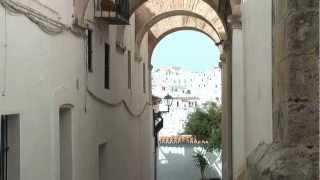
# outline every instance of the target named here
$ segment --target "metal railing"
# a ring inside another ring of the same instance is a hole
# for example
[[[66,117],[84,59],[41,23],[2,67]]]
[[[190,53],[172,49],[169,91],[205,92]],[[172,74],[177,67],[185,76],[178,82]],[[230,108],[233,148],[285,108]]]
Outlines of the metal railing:
[[[111,24],[123,25],[124,24],[129,24],[130,12],[129,13],[130,7],[130,5],[129,0],[97,0],[93,1],[96,3],[94,4],[95,10],[95,17],[99,18],[103,18]]]

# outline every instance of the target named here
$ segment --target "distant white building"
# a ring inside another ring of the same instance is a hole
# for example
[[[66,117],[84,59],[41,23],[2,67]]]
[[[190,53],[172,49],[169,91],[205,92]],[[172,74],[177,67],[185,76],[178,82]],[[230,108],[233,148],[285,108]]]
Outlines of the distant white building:
[[[174,98],[173,103],[168,114],[163,114],[164,121],[164,125],[163,129],[159,133],[160,136],[169,135],[177,135],[183,132],[186,122],[188,114],[193,111],[196,107],[201,105],[206,102],[211,101],[221,104],[221,72],[220,68],[216,67],[210,71],[204,72],[192,72],[184,70],[178,67],[170,67],[166,68],[155,68],[152,72],[152,94],[159,97],[163,97],[169,94]],[[160,106],[161,110],[166,108],[163,103]]]

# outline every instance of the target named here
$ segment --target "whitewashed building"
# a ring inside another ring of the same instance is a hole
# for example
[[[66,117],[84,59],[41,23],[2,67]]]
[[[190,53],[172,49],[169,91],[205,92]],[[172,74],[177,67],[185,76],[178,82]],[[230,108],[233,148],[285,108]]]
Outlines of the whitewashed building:
[[[87,4],[81,1],[51,0],[0,0],[0,98],[1,134],[3,146],[1,150],[1,161],[6,165],[1,167],[0,177],[8,176],[8,180],[120,180],[128,179],[133,180],[149,180],[153,178],[154,144],[152,125],[152,113],[148,86],[149,74],[147,43],[147,35],[143,41],[140,51],[140,58],[135,58],[135,14],[132,15],[127,25],[112,25],[107,19],[95,17],[94,1],[90,0]]]
[[[164,98],[168,94],[172,96],[174,100],[170,108],[170,112],[163,114],[164,124],[163,128],[159,134],[160,136],[177,135],[183,133],[185,126],[187,122],[187,118],[188,114],[194,111],[196,107],[200,107],[207,102],[216,102],[217,104],[221,104],[221,69],[217,67],[213,68],[209,71],[203,72],[194,72],[188,71],[178,67],[169,67],[165,68],[155,68],[152,71],[152,91],[153,95]],[[167,108],[164,102],[162,102],[161,107],[159,107],[163,109]]]
[[[150,58],[155,47],[166,35],[182,30],[193,30],[202,32],[213,40],[221,51],[220,62],[222,78],[222,172],[224,180],[271,179],[319,179],[319,4],[319,0],[274,0],[270,1],[242,0],[54,0],[0,0],[0,91],[1,141],[0,178],[11,180],[144,180],[155,179],[154,167],[155,156],[151,101],[151,78]],[[185,43],[190,43],[187,38]]]

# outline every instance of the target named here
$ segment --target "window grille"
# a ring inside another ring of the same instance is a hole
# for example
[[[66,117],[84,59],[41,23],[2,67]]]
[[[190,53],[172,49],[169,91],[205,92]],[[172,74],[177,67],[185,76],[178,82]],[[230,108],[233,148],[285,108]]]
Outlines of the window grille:
[[[129,23],[130,14],[129,12],[130,8],[130,4],[129,1],[131,0],[94,0],[95,4],[94,5],[95,13],[95,17],[105,19],[108,23],[116,25],[128,25]]]

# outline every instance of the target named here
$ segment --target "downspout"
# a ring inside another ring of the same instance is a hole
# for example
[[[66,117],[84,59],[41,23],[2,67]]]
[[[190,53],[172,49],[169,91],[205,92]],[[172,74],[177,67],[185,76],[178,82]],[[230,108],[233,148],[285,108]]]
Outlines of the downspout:
[[[7,11],[5,7],[4,10],[4,40],[3,44],[4,50],[3,67],[2,81],[3,85],[2,85],[3,87],[1,91],[1,96],[6,96],[7,82],[7,67],[8,51],[8,36],[7,38],[8,33],[7,28]]]

